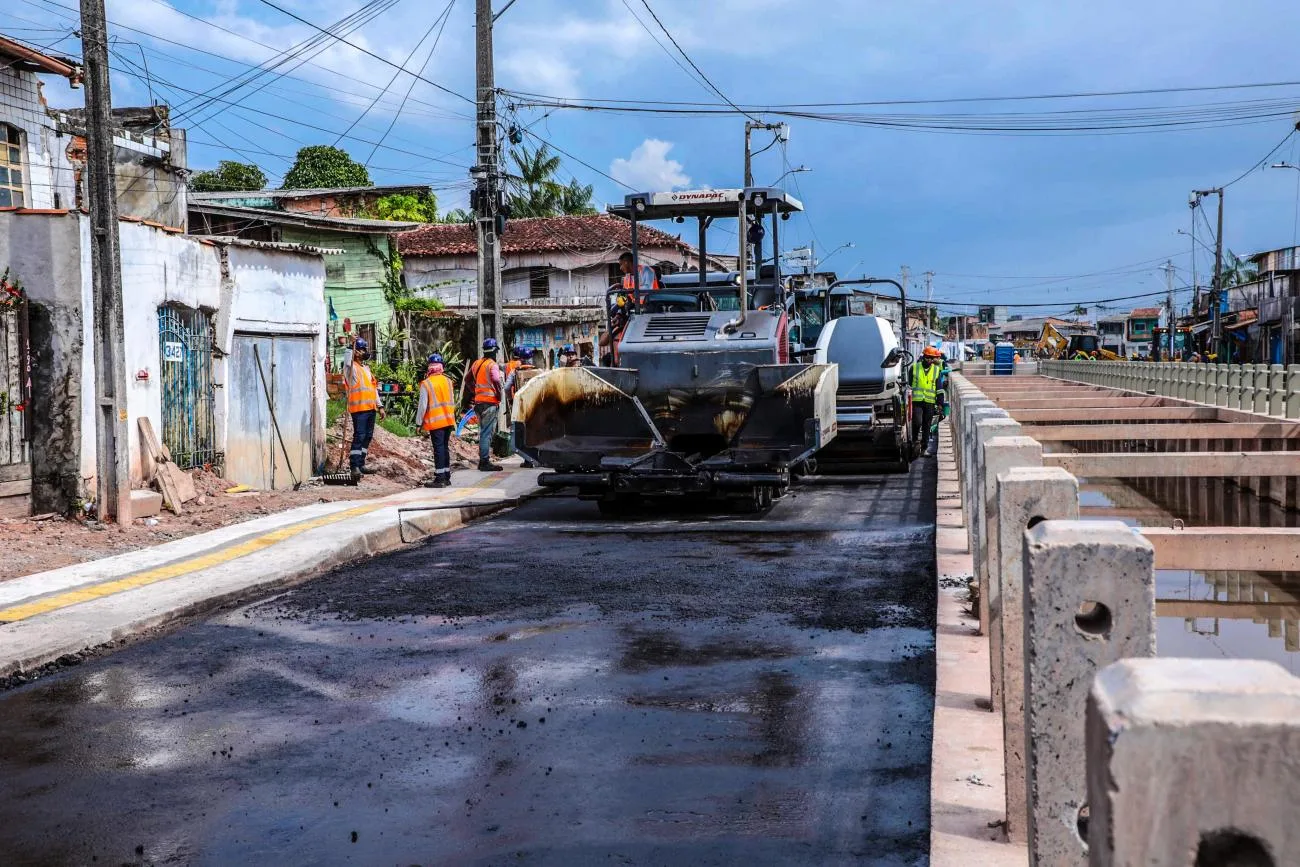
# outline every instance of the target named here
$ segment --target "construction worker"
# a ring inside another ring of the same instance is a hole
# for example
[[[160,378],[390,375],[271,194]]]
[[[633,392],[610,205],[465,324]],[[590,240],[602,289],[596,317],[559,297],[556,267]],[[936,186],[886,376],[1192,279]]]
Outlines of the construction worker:
[[[579,355],[573,344],[565,344],[562,348],[560,354],[560,367],[576,367],[581,366]]]
[[[920,361],[912,365],[911,378],[912,400],[913,405],[912,432],[913,442],[920,445],[920,455],[928,455],[930,434],[934,421],[938,403],[938,396],[941,385],[942,354],[936,347],[926,346],[922,352]]]
[[[1081,349],[1077,350],[1072,359],[1073,360],[1089,360],[1088,354]]]
[[[377,386],[374,376],[365,362],[369,359],[368,344],[364,338],[356,338],[353,348],[344,352],[343,373],[347,391],[347,409],[352,421],[353,434],[349,455],[349,461],[353,483],[358,483],[362,475],[374,472],[365,467],[369,446],[372,440],[377,416],[381,411]]]
[[[427,360],[427,376],[420,384],[416,418],[420,420],[422,430],[429,434],[434,454],[435,469],[434,480],[426,483],[426,487],[441,488],[450,487],[450,439],[455,427],[455,391],[451,380],[444,372],[444,359],[439,353],[432,353]]]
[[[1091,361],[1095,361],[1099,360],[1099,356],[1098,352],[1094,350],[1087,356],[1087,360]]]
[[[482,344],[483,356],[472,363],[465,377],[462,392],[464,403],[472,405],[479,422],[479,452],[480,458],[478,469],[482,471],[499,471],[503,467],[491,462],[492,439],[495,434],[503,392],[504,380],[502,370],[496,359],[498,345],[496,339],[488,337]]]
[[[658,279],[653,267],[642,263],[637,269],[633,254],[629,251],[621,254],[619,258],[619,264],[623,277],[623,288],[630,293],[635,293],[643,303],[648,293],[660,289]],[[633,275],[635,269],[640,279],[634,280]]]
[[[531,362],[533,351],[529,346],[516,346],[513,352],[513,359],[506,363],[504,374],[507,381],[518,369],[533,369]]]

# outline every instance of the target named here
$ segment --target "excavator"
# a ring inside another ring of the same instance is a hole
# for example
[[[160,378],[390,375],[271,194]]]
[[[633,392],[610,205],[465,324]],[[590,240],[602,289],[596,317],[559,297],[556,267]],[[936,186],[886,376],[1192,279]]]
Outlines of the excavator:
[[[790,485],[792,474],[836,436],[837,365],[799,362],[791,359],[788,282],[781,274],[780,225],[803,204],[778,188],[751,188],[633,193],[609,212],[629,220],[634,274],[641,273],[638,228],[647,220],[695,221],[699,234],[698,268],[662,277],[659,289],[613,287],[606,297],[608,348],[601,366],[554,369],[530,379],[516,394],[512,416],[516,452],[546,469],[538,483],[549,488],[576,488],[579,498],[595,501],[603,514],[619,517],[652,500],[713,499],[743,512],[764,512]],[[735,220],[741,242],[735,271],[709,269],[708,230],[718,220]]]
[[[1100,360],[1120,361],[1126,359],[1102,346],[1098,335],[1093,332],[1074,334],[1067,338],[1049,322],[1045,322],[1040,337],[1034,346],[1040,358],[1061,359],[1072,359],[1080,352],[1090,356],[1095,352]]]

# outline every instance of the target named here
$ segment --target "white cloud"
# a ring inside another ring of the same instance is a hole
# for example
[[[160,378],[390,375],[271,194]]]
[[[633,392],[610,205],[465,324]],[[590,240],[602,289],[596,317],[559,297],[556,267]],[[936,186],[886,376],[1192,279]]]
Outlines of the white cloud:
[[[616,158],[611,162],[610,173],[613,177],[637,190],[663,191],[690,186],[691,178],[685,174],[681,163],[666,157],[673,146],[672,142],[651,138],[645,140],[633,150],[629,158]]]
[[[511,83],[520,89],[531,92],[572,97],[578,93],[578,69],[550,49],[530,48],[512,52],[497,62],[497,67]]]

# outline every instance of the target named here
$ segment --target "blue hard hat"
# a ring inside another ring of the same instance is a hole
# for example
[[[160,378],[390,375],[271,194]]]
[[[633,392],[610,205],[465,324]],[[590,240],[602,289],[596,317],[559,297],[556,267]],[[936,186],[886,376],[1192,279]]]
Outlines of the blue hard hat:
[[[577,351],[573,344],[565,344],[561,350],[561,355],[576,355]]]
[[[495,338],[489,337],[483,341],[482,347],[484,351],[493,351],[498,349],[498,344]]]
[[[529,358],[533,355],[533,351],[531,347],[525,346],[517,346],[514,350],[514,355],[518,358],[524,359]]]
[[[368,345],[367,341],[363,338],[359,338],[355,341],[354,348],[358,350],[368,350]]]
[[[427,361],[428,364],[443,364],[444,360],[441,354],[435,352],[429,355]]]

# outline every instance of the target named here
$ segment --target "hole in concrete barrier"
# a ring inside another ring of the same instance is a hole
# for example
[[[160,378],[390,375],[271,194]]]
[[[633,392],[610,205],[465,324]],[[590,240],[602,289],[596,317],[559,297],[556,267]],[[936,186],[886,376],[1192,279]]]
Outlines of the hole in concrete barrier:
[[[1076,832],[1086,852],[1088,848],[1089,810],[1089,804],[1085,803],[1079,807],[1076,817]]]
[[[1108,637],[1112,624],[1112,617],[1110,609],[1101,602],[1084,601],[1075,615],[1076,628],[1087,637]]]
[[[1046,518],[1042,516],[1031,516],[1027,523],[1027,529],[1031,529],[1046,520]]]
[[[1197,849],[1195,867],[1275,867],[1275,862],[1266,845],[1256,838],[1231,828],[1203,834]]]

